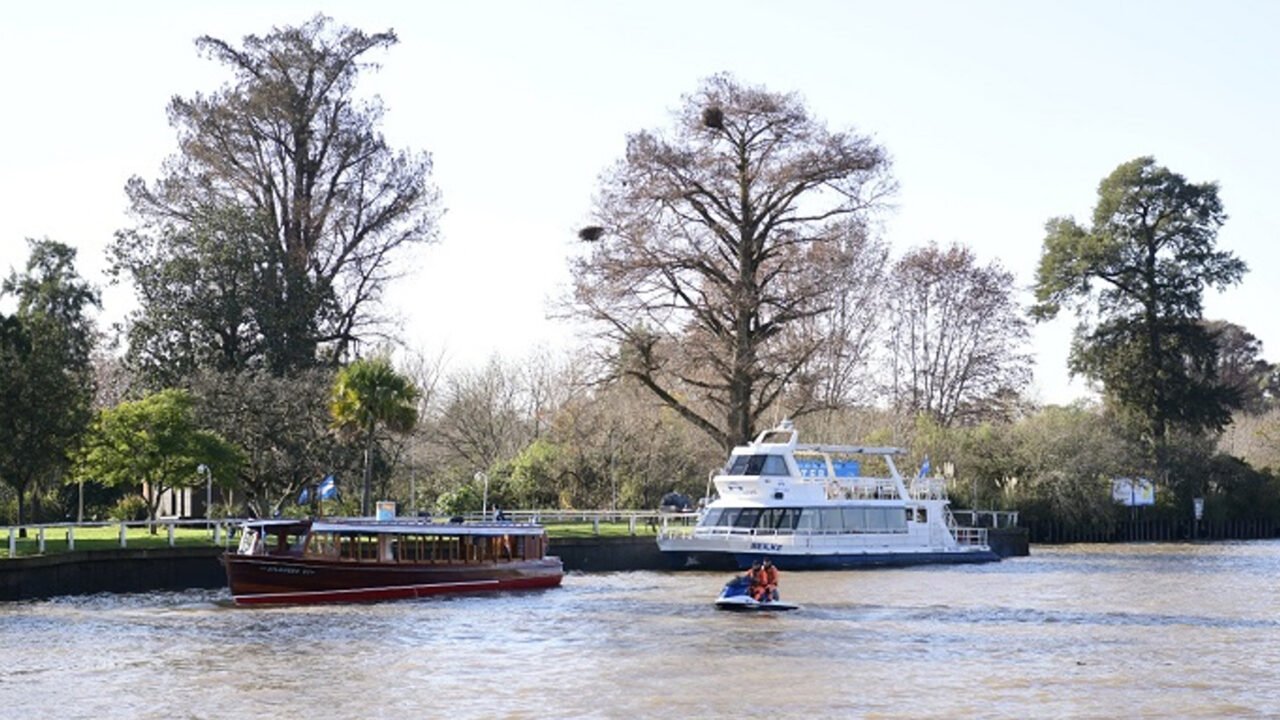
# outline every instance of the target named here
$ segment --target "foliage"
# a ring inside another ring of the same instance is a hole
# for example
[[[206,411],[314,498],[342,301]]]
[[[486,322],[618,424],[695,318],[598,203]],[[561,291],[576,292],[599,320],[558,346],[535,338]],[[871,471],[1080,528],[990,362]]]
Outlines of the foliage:
[[[232,485],[244,460],[242,452],[214,432],[199,428],[194,417],[192,396],[187,391],[170,389],[99,411],[77,456],[73,480],[96,481],[109,486],[139,487],[147,501],[148,517],[154,521],[163,495],[168,490],[199,485],[205,480],[196,469],[203,465],[208,468],[213,480],[223,487]]]
[[[200,415],[210,428],[243,450],[245,459],[234,487],[254,516],[269,517],[284,511],[298,496],[302,489],[331,473],[344,477],[345,470],[358,468],[355,456],[339,443],[330,431],[329,401],[334,375],[330,370],[314,369],[279,378],[264,370],[246,370],[238,373],[208,371],[197,373],[188,382]]]
[[[1226,425],[1235,394],[1216,380],[1217,346],[1200,321],[1204,288],[1222,288],[1238,282],[1247,268],[1228,252],[1215,250],[1216,232],[1226,218],[1214,183],[1193,184],[1144,156],[1120,166],[1100,184],[1091,228],[1083,227],[1067,217],[1049,220],[1036,281],[1036,318],[1052,318],[1066,302],[1074,305],[1083,322],[1077,330],[1070,360],[1071,370],[1103,384],[1107,397],[1122,415],[1135,418],[1161,471],[1168,469],[1166,439],[1170,426],[1217,430]],[[1084,323],[1096,304],[1098,320],[1092,328]]]
[[[399,434],[409,433],[417,423],[419,391],[408,378],[396,372],[388,358],[381,357],[368,360],[357,360],[339,371],[332,390],[330,409],[333,425],[346,437],[360,441],[364,449],[364,478],[362,500],[362,513],[366,516],[371,515],[373,456],[376,446],[376,431],[380,428]]]
[[[129,495],[119,499],[108,513],[108,517],[113,520],[130,522],[144,520],[149,517],[149,508],[147,500],[137,495]]]
[[[574,262],[574,310],[596,323],[597,337],[617,353],[611,359],[612,371],[632,378],[727,450],[751,437],[761,419],[782,402],[795,417],[824,406],[819,367],[830,373],[829,343],[861,337],[860,333],[828,333],[812,320],[858,305],[847,293],[862,293],[858,262],[874,265],[884,254],[867,249],[871,214],[893,189],[886,152],[869,138],[852,132],[832,132],[810,115],[798,97],[743,85],[725,74],[706,79],[697,92],[685,98],[670,136],[654,130],[629,135],[625,157],[603,175],[592,226],[579,233],[590,249]],[[839,360],[856,365],[858,348],[852,342]]]
[[[1218,350],[1215,371],[1219,383],[1230,390],[1238,397],[1240,409],[1251,414],[1259,414],[1274,406],[1280,398],[1280,368],[1262,358],[1262,342],[1245,328],[1230,322],[1218,320],[1204,322],[1206,331],[1214,341]]]
[[[234,72],[234,80],[212,94],[173,98],[169,118],[178,135],[179,153],[166,166],[162,178],[150,185],[135,176],[126,186],[139,225],[118,234],[112,249],[116,271],[130,276],[139,290],[142,308],[133,319],[129,342],[135,362],[156,374],[156,383],[200,366],[229,371],[262,366],[277,374],[321,364],[335,365],[356,342],[381,324],[373,309],[394,272],[393,263],[400,250],[435,238],[437,193],[428,181],[432,163],[427,155],[392,150],[378,130],[384,112],[378,98],[362,100],[355,95],[356,79],[373,66],[365,56],[398,42],[393,31],[369,35],[319,16],[300,26],[277,28],[266,36],[248,35],[239,47],[207,35],[197,41],[198,49]]]
[[[971,250],[956,244],[944,250],[932,245],[910,252],[895,264],[890,287],[890,320],[893,343],[893,395],[895,407],[908,414],[928,413],[944,425],[963,424],[1010,417],[1016,408],[1018,397],[1030,379],[1030,358],[1026,351],[1028,328],[1014,297],[1014,277],[996,261],[981,267]]]
[[[29,490],[35,502],[40,502],[42,488],[53,486],[69,464],[69,455],[90,420],[94,386],[90,357],[95,337],[94,327],[86,312],[99,304],[97,292],[77,274],[74,266],[76,251],[71,247],[49,240],[29,241],[31,250],[24,274],[12,273],[0,287],[0,296],[15,296],[18,301],[16,314],[0,318],[0,480],[15,488],[18,523],[26,521],[24,500]]]

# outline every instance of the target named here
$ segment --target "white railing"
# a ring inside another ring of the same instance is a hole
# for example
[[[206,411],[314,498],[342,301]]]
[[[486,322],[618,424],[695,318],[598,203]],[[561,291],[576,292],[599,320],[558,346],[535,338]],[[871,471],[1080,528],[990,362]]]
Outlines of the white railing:
[[[118,528],[118,543],[121,548],[128,548],[128,531],[132,528],[153,528],[165,534],[167,545],[173,548],[177,543],[176,530],[179,526],[209,529],[213,546],[222,546],[227,543],[233,529],[238,527],[244,521],[240,519],[177,519],[167,518],[154,521],[142,521],[32,524],[6,527],[8,558],[16,557],[18,540],[23,530],[35,534],[37,553],[44,554],[50,537],[57,538],[60,533],[67,544],[67,551],[75,550],[77,529],[104,528]]]
[[[25,524],[0,528],[0,542],[7,536],[8,557],[16,557],[20,532],[26,530],[28,536],[35,535],[37,554],[44,554],[49,540],[65,540],[68,552],[76,549],[77,531],[94,528],[118,528],[118,547],[128,548],[129,529],[156,527],[158,533],[164,534],[168,546],[177,546],[177,528],[208,528],[212,545],[226,547],[247,518],[195,519],[162,518],[155,521],[109,521],[74,523]],[[599,534],[601,524],[627,524],[631,535],[636,535],[643,528],[655,533],[665,521],[694,523],[697,518],[697,513],[667,513],[655,511],[611,510],[600,511],[584,510],[503,510],[503,516],[508,522],[559,523],[592,523],[595,534]],[[439,523],[457,517],[468,523],[494,522],[494,513],[477,513],[454,516],[427,516]]]

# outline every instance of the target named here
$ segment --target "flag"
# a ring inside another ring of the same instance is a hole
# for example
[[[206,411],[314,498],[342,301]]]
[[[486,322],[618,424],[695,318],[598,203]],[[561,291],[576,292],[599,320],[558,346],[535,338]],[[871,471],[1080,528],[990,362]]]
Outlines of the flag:
[[[338,497],[338,490],[335,476],[331,474],[327,476],[316,488],[317,496],[319,500],[330,500]],[[302,489],[297,501],[298,505],[305,505],[309,503],[310,499],[310,487]]]
[[[326,500],[333,499],[338,497],[338,490],[335,476],[331,474],[326,477],[319,486],[317,490],[320,500]]]
[[[918,479],[922,479],[926,478],[930,470],[930,462],[928,456],[926,455],[920,468],[918,476]]]

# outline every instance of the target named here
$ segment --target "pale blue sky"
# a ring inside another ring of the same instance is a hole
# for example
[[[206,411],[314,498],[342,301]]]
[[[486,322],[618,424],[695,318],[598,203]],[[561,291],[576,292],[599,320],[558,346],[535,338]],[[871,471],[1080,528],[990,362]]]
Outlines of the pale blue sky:
[[[1098,182],[1121,162],[1146,154],[1196,182],[1217,181],[1229,216],[1218,241],[1252,268],[1242,285],[1207,301],[1207,315],[1240,323],[1262,339],[1269,360],[1280,359],[1280,292],[1271,277],[1280,261],[1275,177],[1280,166],[1279,3],[1265,2],[568,2],[362,2],[9,2],[0,7],[0,158],[0,273],[25,261],[25,238],[45,236],[80,247],[82,273],[103,284],[103,251],[113,231],[128,224],[123,184],[134,173],[153,180],[175,141],[164,112],[169,97],[214,89],[228,77],[220,66],[197,57],[192,40],[203,33],[234,41],[322,13],[369,32],[395,28],[402,42],[378,58],[384,67],[361,86],[382,96],[388,112],[384,129],[393,146],[430,150],[446,210],[440,244],[416,253],[388,298],[401,314],[406,341],[428,353],[446,351],[455,367],[478,363],[495,353],[520,358],[534,345],[559,346],[569,330],[545,318],[548,300],[563,292],[574,233],[587,217],[597,174],[621,155],[627,132],[669,125],[669,112],[707,75],[727,70],[743,81],[802,94],[816,117],[875,136],[892,153],[901,190],[885,228],[896,254],[929,241],[967,243],[985,260],[999,259],[1025,286],[1031,281],[1048,217],[1068,214],[1087,221]],[[1065,365],[1071,319],[1035,329],[1036,395],[1047,402],[1066,402],[1082,390],[1067,383]],[[108,289],[103,320],[116,321],[132,304],[130,290]]]

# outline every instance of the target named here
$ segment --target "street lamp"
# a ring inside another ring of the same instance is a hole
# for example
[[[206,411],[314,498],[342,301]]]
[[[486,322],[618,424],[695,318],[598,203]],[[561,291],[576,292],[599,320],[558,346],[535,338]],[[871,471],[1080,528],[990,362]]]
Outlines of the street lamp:
[[[206,505],[205,509],[206,521],[208,521],[211,517],[212,494],[211,481],[211,470],[206,464],[200,464],[197,469],[198,473],[206,476]]]
[[[487,503],[488,481],[488,474],[482,471],[478,471],[474,476],[475,480],[483,482],[482,509],[482,520],[487,514]]]

